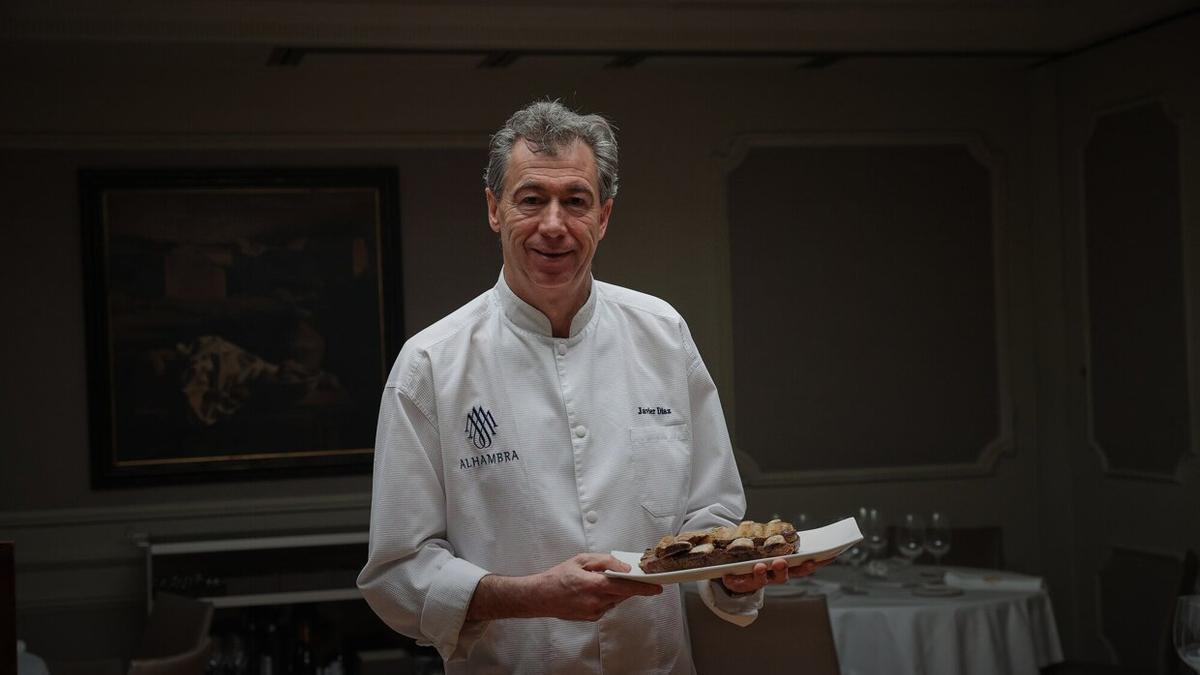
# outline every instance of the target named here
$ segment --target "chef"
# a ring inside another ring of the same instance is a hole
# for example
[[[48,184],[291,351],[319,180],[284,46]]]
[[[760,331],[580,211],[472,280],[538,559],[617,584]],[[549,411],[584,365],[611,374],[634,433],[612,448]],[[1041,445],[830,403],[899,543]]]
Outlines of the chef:
[[[668,534],[738,523],[746,504],[716,388],[681,316],[663,300],[593,279],[590,265],[609,224],[618,185],[616,139],[611,125],[599,115],[579,115],[557,102],[538,101],[515,113],[492,138],[485,193],[490,227],[499,235],[504,265],[494,287],[408,340],[387,379],[379,416],[374,467],[369,558],[357,581],[371,607],[392,629],[438,648],[449,673],[693,673],[678,585],[659,586],[605,576],[604,570],[630,571],[609,550],[643,550]],[[754,572],[701,583],[701,596],[714,613],[742,626],[753,620],[762,604],[762,586],[812,571],[811,563],[791,570],[779,559],[756,565]]]

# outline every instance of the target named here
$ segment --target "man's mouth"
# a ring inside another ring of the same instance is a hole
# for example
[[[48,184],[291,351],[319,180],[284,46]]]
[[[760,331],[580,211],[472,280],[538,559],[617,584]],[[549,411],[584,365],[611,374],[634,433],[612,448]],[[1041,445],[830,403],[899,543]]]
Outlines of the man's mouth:
[[[537,249],[532,249],[537,255],[550,259],[558,259],[568,255],[571,251],[561,251],[557,252],[545,251]]]

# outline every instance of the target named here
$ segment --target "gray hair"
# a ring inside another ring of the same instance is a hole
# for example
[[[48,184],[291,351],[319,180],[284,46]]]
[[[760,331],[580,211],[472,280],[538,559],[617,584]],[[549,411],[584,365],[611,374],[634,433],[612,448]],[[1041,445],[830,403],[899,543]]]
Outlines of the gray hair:
[[[601,203],[616,195],[618,190],[618,148],[613,125],[600,115],[580,115],[556,101],[546,100],[535,102],[513,114],[501,129],[491,137],[488,167],[484,175],[485,185],[499,198],[502,194],[510,153],[518,138],[526,139],[532,146],[531,150],[536,153],[545,153],[552,157],[577,140],[587,143],[595,155]]]

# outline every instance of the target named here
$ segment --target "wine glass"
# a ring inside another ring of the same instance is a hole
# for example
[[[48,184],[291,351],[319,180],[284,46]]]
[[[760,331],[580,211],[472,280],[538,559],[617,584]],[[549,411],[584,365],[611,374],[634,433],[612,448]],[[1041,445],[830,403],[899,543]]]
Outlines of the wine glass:
[[[935,558],[935,565],[940,566],[941,558],[949,552],[951,544],[951,530],[949,520],[943,512],[933,512],[930,517],[928,526],[926,530],[925,547]]]
[[[793,516],[792,524],[796,531],[799,532],[809,529],[809,515],[805,512],[799,512]]]
[[[872,508],[867,511],[863,533],[866,545],[872,557],[876,559],[882,559],[887,550],[888,546],[887,526],[882,513],[878,508]]]
[[[897,532],[897,546],[900,553],[911,563],[924,552],[925,544],[925,524],[921,516],[909,513],[904,515],[902,522]]]
[[[869,554],[863,542],[859,542],[839,556],[839,560],[843,560],[852,567],[856,569],[866,560]],[[850,518],[855,518],[861,533],[863,526],[864,519],[860,517],[862,511],[866,509],[860,509],[859,512],[854,512],[838,517],[835,522]]]
[[[1173,641],[1178,654],[1183,661],[1196,672],[1200,674],[1200,595],[1179,596],[1177,602],[1174,622]]]

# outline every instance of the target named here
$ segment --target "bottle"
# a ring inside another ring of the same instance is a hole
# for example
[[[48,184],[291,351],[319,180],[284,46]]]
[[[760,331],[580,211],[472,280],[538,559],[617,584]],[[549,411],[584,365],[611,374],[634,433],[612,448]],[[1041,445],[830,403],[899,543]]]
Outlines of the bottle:
[[[260,675],[259,669],[260,663],[260,650],[261,652],[259,629],[253,613],[250,613],[247,624],[246,637],[244,647],[246,655],[246,671],[247,675]]]
[[[294,660],[295,668],[294,672],[298,675],[315,675],[316,672],[313,657],[311,641],[311,630],[308,619],[301,620],[296,648],[296,655]]]
[[[260,651],[259,662],[259,675],[276,675],[278,666],[279,641],[276,626],[274,622],[270,622],[267,627],[264,642]]]

